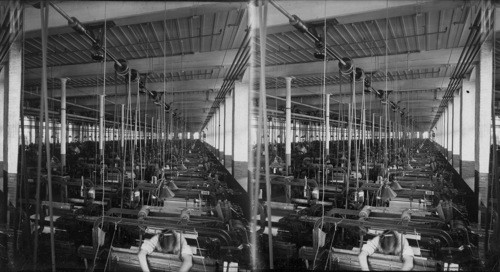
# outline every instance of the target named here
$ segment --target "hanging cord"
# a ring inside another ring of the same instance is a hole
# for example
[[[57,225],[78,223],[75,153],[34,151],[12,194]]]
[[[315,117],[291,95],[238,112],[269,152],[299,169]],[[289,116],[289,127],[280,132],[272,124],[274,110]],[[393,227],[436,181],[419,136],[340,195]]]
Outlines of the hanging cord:
[[[53,272],[57,271],[56,270],[55,254],[54,233],[53,207],[52,190],[52,180],[50,151],[49,118],[48,110],[47,77],[47,48],[48,32],[49,10],[46,2],[42,2],[41,11],[42,39],[42,88],[43,106],[43,110],[45,118],[45,137],[46,159],[47,175],[49,195],[49,207],[50,229],[51,262],[51,267]]]
[[[202,251],[198,240],[198,236],[196,239],[197,244],[200,254],[200,255],[202,258],[203,267],[205,272],[206,272],[205,258],[204,257],[202,254]]]
[[[104,203],[105,197],[105,177],[106,173],[105,168],[105,127],[106,129],[105,122],[105,105],[100,105],[101,110],[100,115],[101,122],[99,131],[100,135],[99,139],[101,148],[101,167],[102,171],[101,175],[102,193],[102,221],[104,225],[105,207]],[[105,104],[106,88],[106,61],[103,61],[102,70],[103,68],[103,92],[101,100],[100,98],[100,103]],[[107,5],[105,1],[104,10],[104,56],[108,55],[107,54],[107,33],[106,29],[107,25],[106,9]]]
[[[111,254],[111,250],[113,245],[113,240],[114,242],[115,235],[117,231],[117,226],[120,221],[121,223],[121,219],[119,222],[115,222],[115,227],[114,229],[112,238],[110,244],[110,248],[108,252],[108,254],[106,260],[105,266],[103,271],[106,271],[107,269],[108,264],[109,262],[109,258]]]
[[[499,166],[498,161],[498,156],[497,152],[493,152],[492,157],[492,161],[493,169],[490,171],[492,174],[491,180],[493,181],[491,186],[490,199],[496,198],[496,209],[498,215],[500,204],[500,185],[498,182],[498,174],[497,170]],[[492,149],[496,151],[498,147],[497,141],[495,104],[494,101],[496,101],[496,93],[494,90],[492,93],[492,109],[493,145]],[[496,37],[496,31],[492,31],[492,38],[491,40],[493,44],[492,55],[492,59],[496,60],[496,46],[495,46],[497,42]],[[500,225],[497,221],[493,230],[493,237],[500,237]],[[495,15],[491,16],[492,20],[491,25],[495,25],[497,19]],[[491,212],[490,224],[494,224],[494,217],[495,213]],[[493,70],[491,71],[496,71],[498,61],[493,61]],[[492,78],[492,86],[495,86],[496,74],[494,74]],[[492,250],[490,249],[491,244],[489,240],[492,237],[488,237],[488,250]],[[487,229],[488,236],[491,225]],[[488,205],[490,205],[490,200],[488,200]],[[496,192],[492,191],[496,188]]]
[[[343,217],[340,221],[335,223],[334,227],[334,231],[329,248],[328,247],[329,252],[331,251],[334,239],[338,228],[338,224],[340,224],[344,219]],[[330,257],[329,255],[325,264],[324,270],[326,271],[327,269],[328,264],[330,259]]]
[[[114,73],[114,78],[115,90],[114,99],[115,103],[113,104],[114,106],[113,126],[113,132],[112,130],[113,135],[112,140],[113,138],[113,147],[112,152],[113,156],[116,152],[116,156],[118,154],[117,149],[118,142],[116,138],[118,138],[116,136],[117,132],[114,130],[117,130],[117,123],[118,125],[117,116],[118,116],[117,111],[117,93],[118,85],[117,78],[117,74],[116,69]]]
[[[387,143],[388,135],[388,129],[387,131],[388,125],[388,97],[387,92],[388,88],[388,84],[387,80],[388,76],[387,72],[388,52],[388,47],[387,41],[389,33],[388,27],[389,23],[389,0],[386,0],[385,17],[385,89],[384,96],[385,102],[384,107],[385,125],[384,129],[385,133],[384,146],[384,171],[386,171],[388,176],[388,172],[387,170],[389,163],[389,156]]]
[[[18,195],[18,199],[23,200],[23,191],[26,200],[28,200],[28,190],[26,180],[26,175],[27,171],[26,166],[25,131],[25,125],[24,121],[25,117],[24,112],[24,107],[23,103],[24,99],[24,79],[25,71],[26,70],[22,69],[21,76],[21,90],[20,105],[21,139],[21,160],[20,173],[19,178],[21,182],[20,189]],[[18,229],[22,228],[21,227],[23,211],[28,207],[28,201],[24,205],[21,203],[19,211]],[[21,25],[23,30],[21,34],[22,45],[21,52],[25,52],[25,41],[24,24]],[[21,60],[22,66],[20,67],[25,67],[25,60],[24,56]],[[24,12],[20,11],[23,13],[19,16],[24,19]],[[18,240],[22,237],[18,234],[17,238]],[[19,242],[17,245],[19,251]]]
[[[339,126],[339,136],[338,138],[340,145],[337,147],[338,151],[342,150],[341,152],[337,152],[337,160],[341,166],[340,160],[344,155],[344,143],[343,138],[344,127],[343,129],[344,123],[344,111],[343,113],[344,107],[344,105],[341,101],[339,104],[339,115],[338,117],[340,121]],[[338,77],[339,83],[340,101],[344,100],[343,99],[342,86],[342,75],[340,69],[339,70]],[[342,154],[341,156],[339,155]]]
[[[360,150],[359,146],[360,142],[359,131],[357,128],[357,117],[356,96],[356,84],[355,75],[353,71],[352,86],[352,97],[353,125],[353,132],[355,137],[353,141],[354,141],[354,147],[355,169],[356,191],[356,193],[359,188],[359,179],[358,175],[359,171],[359,154]]]
[[[267,23],[267,0],[263,0],[259,8],[260,29],[259,27],[260,36],[260,95],[259,99],[260,119],[262,127],[262,134],[257,135],[263,135],[265,158],[265,167],[266,189],[268,232],[269,255],[270,269],[274,269],[273,253],[272,222],[271,218],[272,218],[270,202],[271,202],[271,190],[269,174],[269,156],[267,116],[266,99],[265,69],[266,53],[266,43],[267,31],[265,27]],[[261,166],[257,165],[259,171]],[[258,157],[260,157],[260,153],[259,151]]]
[[[133,167],[133,153],[134,151],[132,137],[132,120],[131,91],[131,74],[129,70],[128,74],[127,87],[127,122],[127,130],[128,138],[127,142],[125,146],[129,145],[130,153],[129,158],[130,156],[132,167]],[[131,175],[131,179],[132,193],[134,189],[134,175],[133,168],[132,168]],[[126,161],[124,157],[124,169],[126,172]]]
[[[137,136],[139,143],[139,166],[141,182],[144,180],[143,169],[143,152],[142,139],[140,139],[144,136],[145,138],[145,135],[141,135],[141,130],[142,132],[140,120],[141,120],[141,108],[140,93],[140,89],[139,85],[140,81],[139,79],[137,82],[137,91],[136,112],[136,120]],[[143,197],[141,194],[141,199],[143,199]]]
[[[251,235],[252,242],[255,246],[251,247],[252,266],[257,269],[257,243],[258,243],[256,235],[257,231],[256,227],[257,225],[257,216],[258,210],[261,205],[259,199],[261,165],[262,143],[262,119],[263,111],[259,103],[258,109],[257,124],[256,148],[254,177],[250,187],[252,188],[251,195],[253,203],[251,211],[252,228]],[[257,52],[256,48],[257,44],[256,40],[257,38],[257,34],[255,28],[250,28],[251,33],[253,38],[249,40],[252,52]],[[257,63],[257,57],[251,59],[250,77],[252,81],[251,87],[255,85],[257,77],[253,76],[255,67],[257,69],[256,61]],[[255,1],[256,7],[250,5],[250,14],[256,17],[258,16],[252,13],[259,13],[257,0]],[[264,215],[263,211],[260,215],[261,219]],[[271,229],[268,233],[272,234]],[[255,18],[256,21],[259,18]],[[260,98],[260,92],[259,94],[259,100]],[[260,50],[262,53],[262,48]]]
[[[324,58],[323,59],[323,68],[322,89],[322,93],[321,95],[323,103],[322,104],[322,116],[325,123],[326,121],[326,114],[330,115],[329,112],[325,112],[326,107],[325,103],[330,103],[329,99],[326,99],[326,65],[327,61],[326,38],[326,0],[324,2],[324,10],[325,12],[323,30],[324,34],[323,49]],[[325,146],[329,144],[329,139],[325,140],[325,144],[321,149],[321,144],[320,147],[320,156],[322,164],[322,200],[321,226],[318,230],[322,231],[324,223],[325,205],[325,200],[324,202],[325,194],[326,166],[326,155],[327,146]],[[317,267],[316,266],[316,262],[320,247],[318,243],[313,263],[313,268]],[[323,126],[325,130],[330,125],[324,123]],[[323,131],[325,137],[326,138],[326,131]],[[322,142],[320,138],[319,140],[320,143]],[[318,232],[319,237],[321,232]]]

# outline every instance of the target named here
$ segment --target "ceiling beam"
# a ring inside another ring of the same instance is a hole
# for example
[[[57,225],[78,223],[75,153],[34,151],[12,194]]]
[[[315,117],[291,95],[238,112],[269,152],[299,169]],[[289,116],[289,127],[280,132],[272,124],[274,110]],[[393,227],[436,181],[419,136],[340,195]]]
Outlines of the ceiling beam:
[[[145,1],[136,2],[132,1],[55,1],[55,3],[71,17],[75,17],[84,24],[102,22],[105,20],[112,21],[118,26],[144,23],[147,22],[168,20],[188,17],[192,17],[204,14],[213,13],[246,8],[247,3],[243,1],[221,2],[217,3],[203,2],[185,2],[179,1],[175,2]],[[25,24],[26,38],[40,37],[40,10],[30,5],[25,5]],[[74,30],[67,25],[67,21],[51,7],[49,9],[49,27],[51,35],[73,32]]]
[[[231,65],[237,53],[237,49],[230,49],[232,50],[206,52],[175,56],[150,58],[134,59],[128,61],[128,65],[131,69],[135,69],[140,73],[155,72],[159,73],[175,71],[202,69],[222,68]],[[80,64],[47,67],[47,72],[52,78],[75,77],[102,77],[104,72],[103,63],[89,63],[85,64]],[[26,80],[41,79],[41,68],[26,69],[25,76]],[[105,71],[107,75],[114,75],[115,71],[114,66],[114,62],[107,61]]]
[[[427,51],[415,53],[393,55],[385,57],[370,57],[353,59],[354,65],[363,69],[366,73],[378,71],[384,72],[387,64],[390,71],[401,70],[429,68],[457,64],[460,55],[464,47],[448,49]],[[279,77],[294,76],[298,77],[302,75],[323,75],[324,67],[323,61],[312,62],[293,64],[275,65],[266,67],[266,77]],[[326,68],[327,73],[337,75],[339,71],[337,61],[329,61]],[[260,69],[256,68],[255,74],[259,74]]]
[[[444,90],[448,84],[449,78],[447,77],[437,77],[433,78],[425,78],[409,80],[387,81],[387,90],[394,90],[402,92],[427,89],[439,89]],[[316,86],[298,87],[294,86],[292,81],[292,97],[306,96],[311,95],[318,95],[322,93],[322,86]],[[275,96],[285,97],[286,93],[286,88],[280,88],[276,89],[268,88],[267,92]],[[327,93],[338,94],[340,93],[340,89],[339,85],[327,85]],[[386,90],[386,81],[381,82],[373,82],[372,87],[377,90],[379,89]],[[351,93],[350,89],[350,85],[343,84],[342,88],[343,94]],[[360,88],[359,83],[356,88]]]
[[[293,15],[297,15],[301,20],[307,23],[321,23],[325,20],[335,19],[341,24],[346,24],[363,21],[367,21],[386,18],[388,14],[391,16],[402,16],[414,14],[418,12],[425,12],[446,9],[450,9],[464,5],[462,1],[456,1],[448,0],[444,1],[430,0],[424,0],[417,3],[410,1],[345,1],[328,1],[318,0],[316,1],[275,1],[280,5],[288,12]],[[272,34],[291,31],[296,29],[288,23],[288,19],[280,12],[275,8],[272,5],[268,12],[267,31],[267,35]]]
[[[164,102],[168,104],[172,103],[170,107],[175,107],[177,108],[184,107],[184,105],[190,105],[194,104],[202,106],[206,106],[207,105],[211,106],[217,94],[210,95],[209,100],[191,100],[194,99],[199,99],[199,95],[198,97],[195,96],[185,97],[183,101],[176,100],[172,101],[173,99],[169,98]],[[72,101],[68,100],[79,105],[86,106],[95,106],[99,105],[99,101],[96,97],[90,98],[85,97],[80,99]],[[127,97],[123,96],[117,98],[110,96],[106,98],[106,106],[122,105],[127,105]],[[141,107],[145,107],[146,101],[146,96],[141,94],[140,101]],[[131,104],[134,109],[136,104],[137,106],[136,96],[133,95]],[[152,107],[155,105],[152,99],[148,98],[148,107]]]
[[[175,91],[176,95],[181,98],[183,90],[186,90],[185,94],[192,92],[197,92],[217,90],[223,85],[223,78],[214,78],[212,79],[201,79],[182,81],[166,82],[166,91],[167,97],[171,96],[171,92]],[[102,94],[103,90],[103,86],[95,87],[71,87],[71,81],[68,81],[67,88],[67,97],[68,101],[73,98],[77,99],[79,98],[98,95]],[[160,93],[163,93],[164,83],[162,82],[158,82],[156,83],[149,83],[145,86],[150,90],[154,90]],[[121,96],[127,95],[127,88],[123,84],[117,86],[117,90],[116,95]],[[106,85],[106,90],[108,97],[115,96],[115,85]],[[61,94],[60,89],[49,89],[49,92],[53,98],[60,98]],[[137,87],[133,85],[131,92],[133,98],[137,93]],[[201,97],[205,94],[198,94],[198,97]]]

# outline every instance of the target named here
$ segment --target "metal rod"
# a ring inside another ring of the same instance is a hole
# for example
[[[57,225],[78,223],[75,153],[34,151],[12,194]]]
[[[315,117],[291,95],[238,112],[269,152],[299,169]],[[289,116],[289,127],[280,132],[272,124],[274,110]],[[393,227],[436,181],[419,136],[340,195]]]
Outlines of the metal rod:
[[[264,141],[265,161],[266,192],[267,208],[267,217],[272,218],[271,204],[271,187],[269,173],[270,175],[269,162],[269,154],[267,118],[267,114],[265,114],[266,102],[265,66],[267,29],[266,29],[268,5],[268,0],[263,0],[261,3],[259,15],[260,23],[260,47],[263,49],[260,55],[260,94],[261,120],[263,128]],[[268,235],[269,261],[270,269],[274,269],[273,250],[272,224],[272,220],[268,220]]]
[[[45,138],[46,158],[46,162],[49,196],[49,207],[50,229],[51,260],[52,267],[52,271],[56,272],[55,254],[54,231],[52,187],[51,167],[50,146],[49,123],[47,85],[47,43],[48,35],[47,31],[48,27],[48,17],[49,15],[47,3],[41,2],[41,9],[42,49],[42,95],[44,107],[45,125]]]
[[[86,28],[82,25],[78,21],[71,17],[63,10],[57,5],[51,2],[48,2],[53,8],[67,20],[69,24],[79,24],[83,31],[82,32],[91,42],[93,44],[97,43],[97,42],[89,33]],[[119,60],[106,50],[105,54],[114,61],[117,66],[122,67],[121,63],[117,61]],[[104,52],[101,48],[99,49],[103,51]]]
[[[273,0],[269,0],[270,3],[283,14],[289,19],[290,23],[300,31],[307,35],[310,38],[316,43],[318,43],[323,42],[316,36],[309,31],[309,30],[300,19],[297,15],[292,15],[289,13],[279,5]],[[328,53],[338,60],[341,65],[346,65],[346,64],[342,59],[342,58],[335,53],[332,49],[328,47],[326,43],[326,38],[324,42],[325,43],[325,47],[327,52]]]

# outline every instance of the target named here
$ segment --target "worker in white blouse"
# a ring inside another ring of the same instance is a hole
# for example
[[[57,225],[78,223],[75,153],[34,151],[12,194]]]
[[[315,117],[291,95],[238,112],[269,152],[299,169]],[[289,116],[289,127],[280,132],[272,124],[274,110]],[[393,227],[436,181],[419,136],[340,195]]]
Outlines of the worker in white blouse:
[[[361,252],[358,257],[361,269],[364,271],[369,271],[367,257],[371,255],[376,252],[389,255],[393,255],[400,256],[403,262],[402,271],[407,271],[412,270],[413,266],[413,261],[414,255],[413,251],[404,235],[392,230],[386,230],[380,235],[370,240],[362,247]]]
[[[192,266],[192,260],[193,254],[190,247],[187,243],[184,237],[180,233],[173,231],[166,231],[156,235],[149,239],[145,239],[142,245],[138,254],[139,263],[143,272],[149,272],[149,269],[147,261],[146,256],[150,254],[155,250],[159,252],[166,253],[174,254],[179,256],[179,259],[183,262],[179,269],[179,272],[185,272],[190,270]]]

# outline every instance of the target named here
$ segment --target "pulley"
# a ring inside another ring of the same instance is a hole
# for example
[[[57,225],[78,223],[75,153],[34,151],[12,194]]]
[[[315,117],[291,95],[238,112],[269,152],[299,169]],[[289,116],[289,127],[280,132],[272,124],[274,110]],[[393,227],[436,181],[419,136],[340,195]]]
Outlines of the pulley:
[[[104,55],[102,51],[98,50],[99,51],[95,51],[91,53],[91,59],[94,61],[98,62],[102,62],[104,59]]]
[[[364,74],[364,72],[362,68],[356,67],[355,70],[355,81],[358,82],[363,78]]]
[[[144,81],[142,77],[139,81],[139,92],[144,94],[145,93],[149,90],[146,89],[146,85],[145,80]]]
[[[367,77],[366,77],[364,81],[364,86],[369,89],[366,89],[367,92],[371,92],[371,89],[368,88],[371,88],[371,79]]]
[[[339,68],[341,73],[345,75],[348,75],[352,73],[353,69],[353,63],[351,59],[346,57],[341,59],[346,63],[344,64],[343,65],[340,61],[339,64]]]
[[[136,82],[138,81],[139,77],[139,72],[135,69],[131,69],[130,72],[131,73],[130,77],[130,81],[135,83]]]
[[[114,64],[115,71],[116,71],[118,75],[123,76],[127,75],[129,71],[129,69],[127,61],[123,59],[118,59],[117,63]]]

